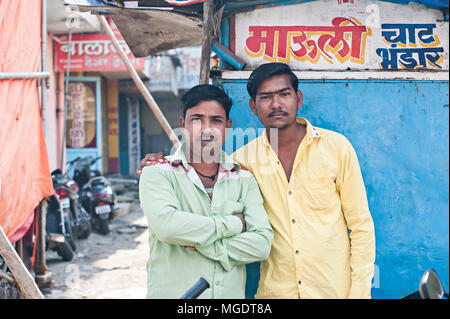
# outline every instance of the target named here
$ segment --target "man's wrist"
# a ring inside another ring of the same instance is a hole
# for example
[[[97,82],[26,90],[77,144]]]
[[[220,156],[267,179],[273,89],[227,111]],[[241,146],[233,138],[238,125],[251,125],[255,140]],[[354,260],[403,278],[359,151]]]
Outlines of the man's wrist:
[[[242,232],[242,222],[239,218],[239,217],[232,215],[228,215],[224,216],[219,217],[223,223],[225,227],[225,228],[223,232],[222,237],[223,238],[231,237],[238,234]]]

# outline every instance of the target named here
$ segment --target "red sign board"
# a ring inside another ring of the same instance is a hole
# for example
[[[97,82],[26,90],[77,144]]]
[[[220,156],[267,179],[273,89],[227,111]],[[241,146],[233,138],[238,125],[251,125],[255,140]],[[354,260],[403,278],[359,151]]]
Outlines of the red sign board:
[[[71,44],[69,46],[69,35],[63,35],[57,36],[59,41],[55,41],[56,71],[67,71],[68,54],[71,53],[70,62],[70,71],[125,71],[126,68],[106,34],[73,34]],[[136,70],[144,70],[145,62],[145,58],[135,58],[131,51],[118,30],[112,22],[112,28],[116,37]]]

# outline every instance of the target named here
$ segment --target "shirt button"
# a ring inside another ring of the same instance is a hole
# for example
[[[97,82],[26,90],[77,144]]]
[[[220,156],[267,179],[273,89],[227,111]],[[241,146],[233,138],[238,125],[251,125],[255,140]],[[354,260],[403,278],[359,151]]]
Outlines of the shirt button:
[[[278,166],[280,163],[278,160],[277,162]]]
[[[296,221],[295,219],[292,219],[292,220],[293,225]]]
[[[292,191],[289,191],[288,194],[291,195],[292,193]]]
[[[299,254],[299,250],[296,250],[295,253],[296,254],[298,255]]]
[[[300,281],[298,281],[298,285],[301,285],[303,283]]]
[[[218,281],[216,281],[215,284],[218,285],[221,283]]]

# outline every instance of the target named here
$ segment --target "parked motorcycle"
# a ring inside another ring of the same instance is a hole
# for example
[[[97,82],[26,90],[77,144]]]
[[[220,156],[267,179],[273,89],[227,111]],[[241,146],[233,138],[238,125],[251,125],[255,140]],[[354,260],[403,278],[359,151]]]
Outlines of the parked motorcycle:
[[[419,290],[412,293],[402,298],[403,299],[441,299],[445,298],[448,299],[449,297],[448,293],[445,292],[441,282],[436,272],[432,269],[425,271],[422,277],[419,286]]]
[[[73,237],[71,227],[70,216],[68,213],[64,213],[63,209],[61,208],[61,204],[56,195],[52,195],[46,200],[48,201],[46,217],[46,248],[57,252],[57,253],[63,260],[68,261],[72,260],[73,256],[73,251],[77,249]]]
[[[74,239],[87,239],[91,232],[91,227],[90,216],[82,206],[79,197],[79,188],[76,182],[70,178],[68,174],[64,174],[58,169],[53,171],[51,175],[54,184],[54,188],[61,205],[61,209],[63,210],[63,214],[70,216],[70,224],[72,233]],[[70,170],[71,166],[77,161],[78,158],[67,163],[67,170]]]
[[[91,166],[102,157],[95,158],[88,156],[89,157],[78,158],[74,164],[74,179],[80,188],[80,196],[82,205],[86,210],[90,214],[93,228],[103,235],[110,233],[109,223],[113,218],[117,216],[116,196],[107,179],[96,170],[92,170]]]

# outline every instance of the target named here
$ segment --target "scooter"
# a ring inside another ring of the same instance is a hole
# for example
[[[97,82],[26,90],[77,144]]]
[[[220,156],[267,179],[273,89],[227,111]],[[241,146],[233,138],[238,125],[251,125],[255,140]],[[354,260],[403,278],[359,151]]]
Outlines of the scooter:
[[[107,179],[96,170],[91,170],[91,166],[102,157],[93,158],[89,156],[78,159],[77,160],[74,166],[74,179],[80,187],[80,196],[82,205],[86,210],[90,214],[93,228],[97,230],[101,234],[105,235],[110,232],[109,223],[113,218],[117,216],[118,209],[116,203],[116,197],[114,192]]]
[[[437,274],[433,269],[428,269],[423,275],[420,282],[419,286],[419,290],[412,293],[408,295],[403,297],[402,299],[441,299],[445,298],[448,299],[449,297],[448,293],[446,293],[439,278]]]
[[[70,216],[70,223],[72,234],[74,239],[87,239],[91,232],[91,227],[90,216],[82,206],[79,199],[79,188],[76,182],[70,178],[68,174],[64,174],[58,169],[51,173],[55,191],[60,202],[64,216]],[[77,159],[67,163],[67,170],[70,170],[71,166],[75,163]]]

